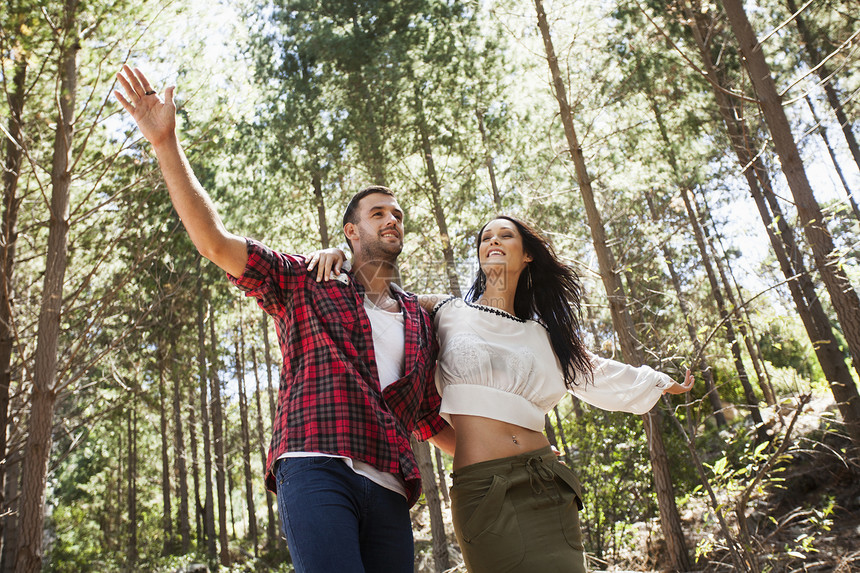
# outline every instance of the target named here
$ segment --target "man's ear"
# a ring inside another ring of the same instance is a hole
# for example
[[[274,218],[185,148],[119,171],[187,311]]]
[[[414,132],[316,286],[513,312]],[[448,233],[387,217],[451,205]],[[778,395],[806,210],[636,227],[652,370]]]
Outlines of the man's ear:
[[[349,222],[344,225],[343,230],[344,234],[349,241],[354,241],[358,240],[359,236],[355,224]]]

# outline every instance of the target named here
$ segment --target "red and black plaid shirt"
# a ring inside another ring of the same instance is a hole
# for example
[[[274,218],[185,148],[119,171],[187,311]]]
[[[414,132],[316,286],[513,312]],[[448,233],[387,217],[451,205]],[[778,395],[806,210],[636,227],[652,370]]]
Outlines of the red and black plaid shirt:
[[[348,284],[335,280],[316,283],[316,273],[307,273],[305,258],[278,253],[253,240],[247,239],[249,260],[241,278],[228,276],[235,285],[257,299],[258,304],[274,319],[283,358],[277,409],[267,463],[266,486],[275,492],[273,464],[284,452],[303,451],[340,455],[365,462],[382,471],[398,474],[405,480],[410,505],[420,496],[420,474],[409,441],[410,433],[425,441],[444,428],[445,423],[438,414],[440,398],[432,381],[438,347],[430,318],[420,307],[415,296],[394,292],[404,313],[405,365],[403,377],[381,391],[375,359],[370,321],[363,307],[364,287],[348,274]]]

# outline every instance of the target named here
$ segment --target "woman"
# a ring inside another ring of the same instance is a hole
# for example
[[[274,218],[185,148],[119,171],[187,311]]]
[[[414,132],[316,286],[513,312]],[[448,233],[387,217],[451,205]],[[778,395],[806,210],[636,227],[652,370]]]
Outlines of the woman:
[[[435,295],[420,296],[423,307],[434,310],[440,348],[435,381],[442,397],[441,413],[456,431],[452,497],[453,525],[468,569],[471,573],[524,572],[575,572],[586,571],[578,513],[582,506],[580,484],[571,470],[559,462],[543,432],[545,414],[568,392],[599,408],[643,414],[652,408],[664,392],[677,394],[689,391],[694,381],[688,370],[682,385],[646,366],[635,368],[595,356],[583,347],[578,324],[580,285],[575,273],[558,259],[548,241],[525,223],[507,215],[487,222],[478,235],[479,273],[465,300]],[[327,277],[332,263],[328,255],[316,253],[307,268],[319,267],[318,277]]]

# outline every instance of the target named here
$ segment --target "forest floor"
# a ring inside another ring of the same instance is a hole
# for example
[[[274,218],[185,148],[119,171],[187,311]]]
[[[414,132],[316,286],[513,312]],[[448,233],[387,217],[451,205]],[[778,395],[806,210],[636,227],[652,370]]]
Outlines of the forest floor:
[[[835,409],[832,397],[815,397],[806,404],[797,419],[786,458],[752,496],[745,512],[750,543],[759,571],[771,573],[820,572],[845,573],[860,572],[860,468],[849,466],[842,454],[848,446],[844,438],[825,428]],[[693,569],[704,573],[740,571],[734,564],[723,534],[706,498],[691,498],[680,510],[691,555],[698,546],[701,550]],[[629,546],[613,562],[603,562],[590,557],[589,570],[620,572],[668,571],[663,550],[665,546],[656,522],[633,525],[637,532]],[[416,573],[434,572],[429,518],[425,505],[415,507]],[[453,532],[449,507],[443,503],[443,514],[449,541],[450,573],[466,573]],[[725,510],[727,527],[736,538],[739,531],[737,521],[729,510]],[[718,492],[718,498],[725,507],[732,507],[735,494],[727,493],[728,487]],[[787,425],[793,414],[791,405],[783,405],[783,419]],[[748,480],[742,476],[736,480],[734,492],[742,488]],[[763,412],[765,419],[778,419],[775,409]]]

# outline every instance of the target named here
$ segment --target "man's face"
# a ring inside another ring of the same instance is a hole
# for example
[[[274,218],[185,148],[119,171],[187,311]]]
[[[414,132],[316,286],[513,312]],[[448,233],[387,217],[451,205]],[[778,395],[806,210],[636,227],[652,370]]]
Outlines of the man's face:
[[[380,193],[373,193],[361,199],[358,208],[358,221],[354,224],[348,222],[344,229],[352,243],[355,254],[367,260],[376,259],[393,262],[403,249],[403,221],[404,213],[395,199],[388,195]]]

